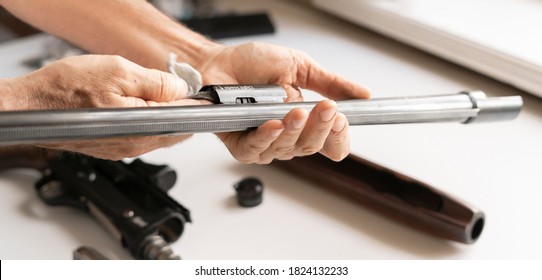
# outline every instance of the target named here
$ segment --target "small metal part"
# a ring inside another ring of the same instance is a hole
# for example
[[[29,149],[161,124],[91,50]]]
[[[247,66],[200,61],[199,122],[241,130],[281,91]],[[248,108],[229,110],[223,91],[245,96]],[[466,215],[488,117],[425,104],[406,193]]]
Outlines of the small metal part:
[[[47,168],[42,171],[42,176],[46,177],[47,176],[51,176],[52,174],[52,173],[51,169]]]
[[[134,211],[130,210],[127,210],[123,211],[123,217],[128,218],[130,218],[134,216]]]
[[[73,260],[107,260],[109,259],[92,247],[82,246],[73,251]]]
[[[93,172],[80,171],[76,173],[76,176],[81,179],[87,180],[91,182],[95,180],[96,178],[96,174]]]
[[[180,260],[181,258],[173,252],[169,245],[162,236],[158,235],[149,235],[143,242],[141,246],[142,253],[143,259],[150,260]]]
[[[258,205],[262,203],[263,197],[263,193],[264,187],[262,182],[258,178],[252,177],[247,177],[242,180],[233,186],[236,192],[237,201],[240,205],[244,207],[253,207]]]
[[[202,88],[199,93],[190,97],[196,99],[205,99],[217,104],[235,104],[258,103],[283,103],[287,96],[287,95],[283,88],[275,85],[209,85]]]
[[[175,171],[170,167],[166,165],[160,165],[150,164],[139,159],[136,159],[128,165],[132,171],[136,172],[144,178],[147,178],[153,184],[160,189],[166,192],[174,186],[177,179],[177,175]]]
[[[135,216],[130,219],[130,221],[131,223],[139,227],[139,228],[143,228],[147,226],[149,224],[141,217],[139,216]]]
[[[46,183],[43,186],[40,190],[40,194],[46,199],[49,199],[58,197],[62,195],[63,195],[63,191],[62,184],[58,181],[53,180]]]
[[[514,119],[519,113],[518,107],[522,107],[522,102],[521,98],[518,98],[514,101],[507,97],[492,97],[490,100],[483,91],[470,91],[468,92],[464,92],[464,94],[468,95],[473,105],[473,109],[478,110],[478,114],[474,117],[468,119],[463,123],[484,122],[488,122]]]
[[[0,148],[0,155],[12,163],[0,165],[0,169],[27,167],[36,169],[43,172],[43,177],[36,182],[34,186],[40,199],[49,206],[67,206],[77,208],[90,214],[110,232],[121,245],[127,249],[135,259],[142,259],[145,251],[145,258],[164,259],[178,259],[167,246],[180,238],[185,228],[185,223],[191,222],[190,211],[168,195],[167,191],[174,185],[176,177],[175,171],[164,165],[155,165],[135,160],[136,164],[131,165],[121,161],[110,161],[72,153],[54,152],[33,149],[34,153],[15,153],[10,150]]]
[[[121,241],[122,239],[122,233],[120,229],[113,223],[112,219],[109,218],[107,214],[106,214],[98,207],[93,203],[85,199],[85,205],[92,216],[110,232],[116,240]]]

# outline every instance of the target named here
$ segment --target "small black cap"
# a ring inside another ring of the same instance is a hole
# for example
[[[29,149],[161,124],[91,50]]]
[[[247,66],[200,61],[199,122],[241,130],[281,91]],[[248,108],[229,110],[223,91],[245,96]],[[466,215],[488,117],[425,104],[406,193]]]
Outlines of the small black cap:
[[[242,180],[233,186],[237,193],[237,200],[240,205],[244,207],[251,207],[259,205],[262,201],[263,190],[264,188],[263,183],[259,179],[252,177],[247,177]]]

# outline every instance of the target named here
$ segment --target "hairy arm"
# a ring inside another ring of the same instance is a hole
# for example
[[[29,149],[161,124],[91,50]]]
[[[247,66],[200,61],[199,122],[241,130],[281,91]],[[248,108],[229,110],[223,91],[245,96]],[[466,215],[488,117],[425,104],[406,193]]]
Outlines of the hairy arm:
[[[1,0],[0,4],[16,16],[30,24],[40,29],[71,42],[92,53],[120,55],[145,67],[166,70],[166,61],[169,52],[175,52],[179,57],[179,61],[184,61],[198,68],[202,62],[202,51],[217,45],[169,18],[144,0]]]
[[[301,89],[311,89],[331,99],[369,98],[370,92],[367,88],[325,70],[306,54],[297,50],[269,44],[251,43],[234,46],[224,46],[213,42],[177,23],[143,0],[0,0],[5,7],[17,16],[41,29],[67,40],[93,53],[120,55],[144,67],[165,70],[167,57],[170,52],[177,53],[179,61],[189,63],[203,75],[203,84],[279,84],[288,92],[288,101],[302,101]],[[242,162],[253,163],[268,163],[275,159],[286,160],[296,156],[302,156],[319,152],[334,160],[342,160],[349,151],[348,124],[344,115],[338,113],[334,102],[327,100],[321,102],[309,113],[299,109],[293,110],[281,120],[272,120],[252,131],[232,133],[223,133],[218,135],[235,158]]]

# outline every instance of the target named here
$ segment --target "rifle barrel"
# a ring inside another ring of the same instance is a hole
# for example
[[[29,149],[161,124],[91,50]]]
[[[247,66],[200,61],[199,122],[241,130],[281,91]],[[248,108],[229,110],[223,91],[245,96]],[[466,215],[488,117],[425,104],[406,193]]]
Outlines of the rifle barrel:
[[[227,104],[195,106],[130,108],[97,108],[83,109],[18,111],[0,112],[0,145],[41,143],[53,141],[107,138],[111,137],[216,132],[241,131],[256,127],[271,119],[281,119],[293,108],[303,108],[310,111],[317,102],[298,102],[296,103],[273,103]],[[346,116],[350,125],[364,125],[439,122],[459,122],[464,123],[507,120],[514,119],[520,112],[523,102],[521,96],[495,97],[486,97],[482,91],[468,91],[454,94],[358,100],[337,101],[338,111]]]

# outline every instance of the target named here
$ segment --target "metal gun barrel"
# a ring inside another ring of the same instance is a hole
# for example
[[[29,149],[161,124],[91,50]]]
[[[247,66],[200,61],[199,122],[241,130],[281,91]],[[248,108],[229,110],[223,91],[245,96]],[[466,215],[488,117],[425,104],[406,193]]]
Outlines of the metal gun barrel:
[[[222,104],[218,105],[140,108],[100,108],[65,110],[15,111],[0,113],[0,144],[40,143],[50,141],[88,139],[127,136],[171,134],[184,134],[210,132],[240,131],[259,126],[270,119],[280,119],[294,108],[312,109],[317,102],[289,103]],[[514,119],[520,112],[523,102],[521,96],[497,97],[487,97],[480,90],[453,94],[426,96],[337,101],[338,111],[344,114],[351,125],[365,125],[433,122],[456,122],[469,123],[483,121],[497,121]]]

